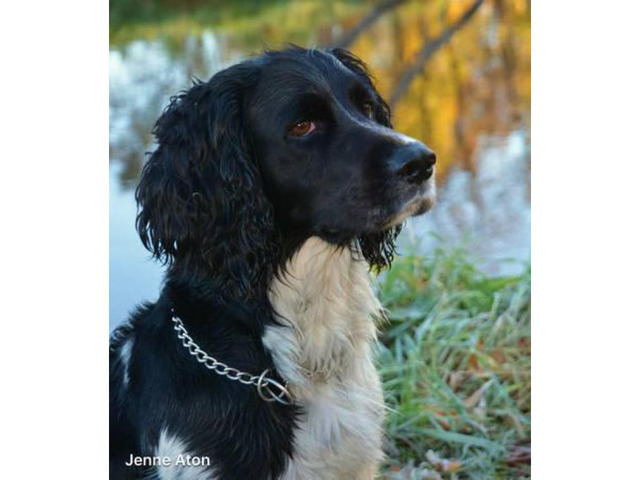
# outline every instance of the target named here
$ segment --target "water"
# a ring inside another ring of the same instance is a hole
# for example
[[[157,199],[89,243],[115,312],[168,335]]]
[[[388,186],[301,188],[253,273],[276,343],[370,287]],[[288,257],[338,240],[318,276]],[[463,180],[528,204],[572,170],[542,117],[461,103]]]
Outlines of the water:
[[[464,244],[484,270],[492,274],[511,274],[523,269],[530,256],[530,32],[528,3],[516,1],[484,5],[469,24],[455,34],[450,44],[439,50],[393,108],[395,128],[425,142],[438,154],[439,203],[428,215],[409,221],[400,240],[401,250],[428,253],[440,242],[450,245]],[[208,78],[217,71],[267,46],[276,47],[289,38],[302,45],[327,44],[349,29],[367,12],[350,11],[324,22],[311,11],[299,11],[269,10],[239,25],[180,29],[159,26],[141,38],[133,38],[111,46],[110,57],[110,327],[120,323],[135,304],[158,297],[162,272],[141,245],[134,228],[136,210],[133,193],[147,151],[153,150],[151,128],[172,94],[189,87],[191,77]],[[373,27],[362,34],[350,48],[370,64],[381,92],[389,99],[398,80],[422,47],[425,38],[432,38],[462,13],[454,1],[444,15],[434,1],[427,5],[411,3],[380,19]]]

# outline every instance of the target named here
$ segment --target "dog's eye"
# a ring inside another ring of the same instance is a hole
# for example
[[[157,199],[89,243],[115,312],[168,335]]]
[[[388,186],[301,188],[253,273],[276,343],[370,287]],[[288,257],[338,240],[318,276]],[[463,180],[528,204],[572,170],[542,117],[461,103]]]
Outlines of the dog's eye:
[[[314,131],[316,127],[315,123],[310,121],[301,121],[296,123],[289,128],[289,133],[294,136],[298,137],[302,137],[307,135]]]
[[[372,103],[370,102],[365,102],[362,107],[362,111],[366,117],[367,116],[370,119],[374,119],[374,107]]]

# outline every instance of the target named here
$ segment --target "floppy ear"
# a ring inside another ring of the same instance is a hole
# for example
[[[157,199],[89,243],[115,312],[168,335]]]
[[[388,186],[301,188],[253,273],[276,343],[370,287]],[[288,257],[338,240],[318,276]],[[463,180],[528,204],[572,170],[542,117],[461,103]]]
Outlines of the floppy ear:
[[[381,270],[390,266],[395,254],[395,242],[401,230],[400,225],[382,232],[359,236],[358,243],[362,255],[372,268]],[[390,110],[388,105],[376,90],[372,80],[372,75],[364,62],[352,53],[346,50],[338,48],[330,49],[330,53],[338,59],[342,64],[353,72],[363,81],[370,86],[375,93],[378,106],[376,113],[376,120],[381,124],[392,129]]]
[[[366,64],[359,58],[347,50],[339,48],[332,48],[329,52],[341,62],[346,67],[354,73],[369,86],[375,93],[378,106],[376,113],[376,120],[381,124],[392,129],[390,107],[377,91],[373,82],[373,77]]]
[[[175,96],[157,122],[153,130],[158,146],[144,167],[136,194],[139,210],[136,222],[138,232],[144,245],[158,259],[178,270],[188,268],[191,274],[202,270],[215,281],[218,293],[226,297],[248,298],[267,280],[274,247],[271,237],[273,231],[272,208],[263,193],[259,171],[250,149],[243,119],[243,93],[256,76],[252,68],[244,63],[219,72],[208,82],[196,82],[191,89]]]

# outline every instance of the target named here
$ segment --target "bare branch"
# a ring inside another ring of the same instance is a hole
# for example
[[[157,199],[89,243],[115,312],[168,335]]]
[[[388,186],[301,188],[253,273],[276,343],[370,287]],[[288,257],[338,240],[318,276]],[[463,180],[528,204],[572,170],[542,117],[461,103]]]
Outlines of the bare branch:
[[[453,24],[444,30],[441,35],[431,41],[426,41],[420,53],[414,63],[405,70],[394,91],[390,99],[390,106],[396,104],[408,88],[415,77],[423,71],[424,66],[437,50],[448,43],[455,32],[462,28],[474,15],[485,0],[476,0],[466,12]]]
[[[378,18],[388,11],[406,2],[406,0],[387,0],[376,6],[373,11],[362,19],[354,28],[349,31],[333,44],[335,47],[344,48],[348,48],[362,32],[369,28],[374,23],[378,20]]]

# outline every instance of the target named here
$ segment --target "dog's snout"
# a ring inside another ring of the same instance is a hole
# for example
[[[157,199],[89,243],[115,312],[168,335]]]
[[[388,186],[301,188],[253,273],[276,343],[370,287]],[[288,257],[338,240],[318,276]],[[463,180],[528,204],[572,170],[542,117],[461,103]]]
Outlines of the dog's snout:
[[[410,183],[418,184],[424,182],[430,178],[433,174],[436,157],[435,153],[419,142],[413,142],[397,149],[392,155],[390,160],[392,171]]]

